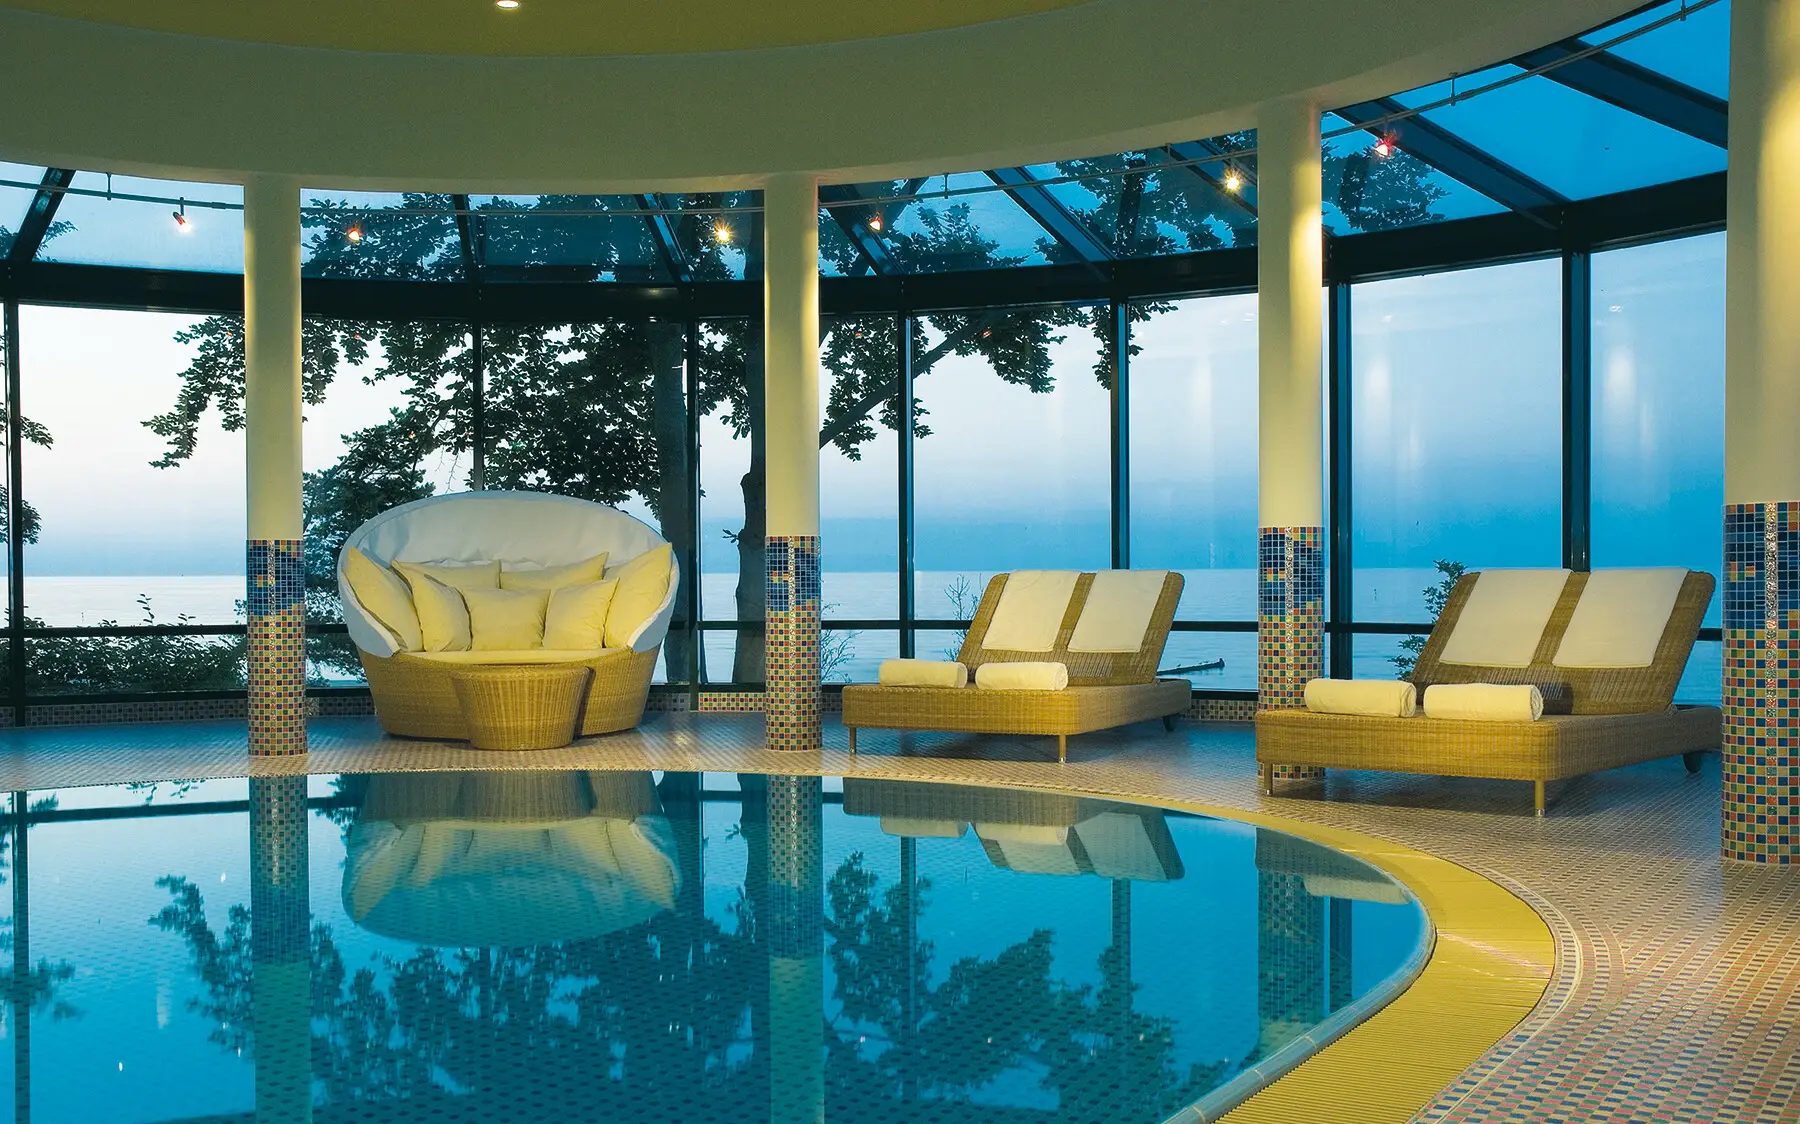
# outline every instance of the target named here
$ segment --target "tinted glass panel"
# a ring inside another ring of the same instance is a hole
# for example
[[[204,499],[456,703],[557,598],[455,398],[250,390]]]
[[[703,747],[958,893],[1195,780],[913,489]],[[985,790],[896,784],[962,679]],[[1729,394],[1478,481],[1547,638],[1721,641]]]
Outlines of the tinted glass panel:
[[[1504,207],[1403,150],[1383,155],[1376,150],[1377,137],[1329,113],[1321,121],[1325,138],[1322,170],[1325,226],[1331,234],[1361,233],[1504,211]]]
[[[1728,97],[1730,0],[1723,1],[1692,12],[1680,20],[1610,48],[1612,53],[1718,97]],[[1686,7],[1684,0],[1673,0],[1588,34],[1586,40],[1592,43],[1605,42],[1632,29],[1652,23]]]
[[[1561,394],[1560,263],[1543,261],[1359,284],[1352,295],[1353,349],[1352,447],[1355,620],[1428,622],[1423,589],[1438,583],[1434,562],[1447,559],[1475,569],[1492,566],[1557,566],[1561,557]]]
[[[824,374],[829,381],[821,396],[820,505],[822,565],[822,609],[827,619],[895,619],[899,611],[898,481],[899,419],[896,404],[899,374],[899,322],[891,315],[835,319],[829,323],[822,349]]]
[[[1254,133],[1193,145],[1151,150],[1029,167],[1032,176],[1046,180],[1077,176],[1085,178],[1045,185],[1044,189],[1116,257],[1140,257],[1255,244],[1254,208],[1253,162],[1179,163],[1218,149],[1253,145]],[[1077,260],[1059,247],[1051,255],[1059,260]],[[1228,173],[1234,175],[1235,191],[1226,186]]]
[[[39,260],[189,270],[241,273],[243,266],[242,188],[236,186],[143,179],[78,172],[71,187],[91,192],[113,191],[114,198],[70,192],[56,213],[58,223],[68,225],[39,249]],[[125,194],[187,200],[186,204],[154,203],[117,197]],[[204,202],[230,203],[229,209],[209,208]]]
[[[0,161],[0,181],[6,181],[0,188],[0,256],[10,252],[12,239],[35,197],[35,185],[41,182],[44,168],[22,165]]]
[[[409,193],[307,192],[302,194],[302,276],[406,280],[465,280],[461,245],[449,195]]]
[[[633,196],[537,196],[475,196],[469,201],[479,214],[474,221],[475,252],[487,279],[646,282],[671,278],[656,247],[647,215],[608,215],[609,211],[643,209],[643,200]]]

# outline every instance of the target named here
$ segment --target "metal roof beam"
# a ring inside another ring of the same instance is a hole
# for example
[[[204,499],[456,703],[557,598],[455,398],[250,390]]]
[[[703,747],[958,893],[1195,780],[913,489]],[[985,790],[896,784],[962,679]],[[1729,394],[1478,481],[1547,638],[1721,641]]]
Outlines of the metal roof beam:
[[[677,282],[685,283],[693,281],[693,271],[681,248],[670,215],[657,213],[644,216],[653,243],[667,275]],[[664,205],[659,194],[639,194],[639,205],[648,210],[660,210]]]
[[[47,168],[37,191],[15,235],[8,255],[10,260],[17,262],[30,261],[35,257],[47,235],[67,189],[71,185],[75,172],[69,169]]]
[[[1591,46],[1579,39],[1570,39],[1519,55],[1513,62],[1528,69],[1552,65],[1542,76],[1559,84],[1718,147],[1727,146],[1728,102],[1605,51],[1571,59]]]
[[[1056,240],[1080,260],[1095,266],[1115,259],[1112,251],[1067,210],[1048,189],[1041,185],[1022,167],[994,169],[986,173],[993,182],[1006,188],[1007,194]]]
[[[891,251],[874,228],[868,224],[875,213],[874,206],[850,206],[865,198],[858,185],[822,185],[819,189],[820,202],[859,252],[867,269],[879,276],[895,276],[901,273]],[[916,191],[917,187],[910,187],[906,194]]]
[[[1492,156],[1443,127],[1416,114],[1388,121],[1389,116],[1406,113],[1406,107],[1391,98],[1380,98],[1334,110],[1338,116],[1377,135],[1392,136],[1401,149],[1473,189],[1516,211],[1529,215],[1548,225],[1552,220],[1537,213],[1558,207],[1569,201],[1563,195]]]

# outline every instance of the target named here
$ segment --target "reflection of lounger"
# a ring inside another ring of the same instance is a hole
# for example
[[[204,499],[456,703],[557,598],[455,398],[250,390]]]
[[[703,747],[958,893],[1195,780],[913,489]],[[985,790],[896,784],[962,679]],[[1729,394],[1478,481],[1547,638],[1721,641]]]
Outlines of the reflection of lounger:
[[[842,690],[843,720],[854,753],[858,728],[1057,736],[1059,759],[1065,759],[1068,736],[1159,718],[1169,723],[1188,708],[1192,689],[1186,680],[1155,678],[1182,588],[1183,576],[1172,572],[1105,571],[1100,575],[1067,571],[1039,571],[997,575],[988,584],[958,657],[974,676],[984,663],[1059,662],[1068,668],[1068,686],[1058,690],[989,690],[971,684],[962,688],[852,684]],[[1060,588],[1061,597],[1034,600],[1032,610],[1012,610],[1024,603],[1026,582]],[[1012,639],[1022,630],[1027,633],[1039,624],[1040,640]],[[1017,587],[1009,598],[1009,581]]]
[[[1181,878],[1185,872],[1162,810],[1047,792],[850,778],[844,780],[844,808],[847,814],[879,817],[883,832],[904,838],[960,837],[971,824],[993,865],[1023,873],[1091,874],[1110,879],[1168,881]]]
[[[1544,814],[1545,783],[1682,753],[1696,771],[1700,752],[1720,746],[1721,711],[1717,707],[1671,705],[1713,591],[1713,576],[1695,571],[1488,571],[1507,578],[1493,589],[1516,588],[1540,580],[1551,586],[1533,614],[1528,596],[1484,607],[1476,603],[1465,631],[1464,612],[1484,593],[1479,574],[1465,574],[1455,585],[1415,667],[1411,680],[1423,690],[1434,684],[1487,683],[1536,685],[1544,696],[1546,714],[1538,721],[1467,720],[1318,713],[1301,709],[1261,711],[1256,717],[1257,757],[1266,786],[1272,786],[1275,766],[1309,766],[1534,781],[1537,812]],[[1654,603],[1630,601],[1633,589],[1661,590]],[[1511,648],[1515,658],[1496,660],[1489,653]],[[1505,635],[1508,624],[1517,626],[1518,636]]]
[[[1258,873],[1295,875],[1301,878],[1306,892],[1309,896],[1398,904],[1410,901],[1408,893],[1389,876],[1366,862],[1324,846],[1280,832],[1261,829],[1256,832],[1255,863]]]
[[[372,777],[361,813],[348,838],[343,895],[346,909],[358,925],[381,936],[446,947],[506,947],[591,938],[637,925],[673,906],[680,880],[672,831],[660,814],[648,773],[478,773]]]

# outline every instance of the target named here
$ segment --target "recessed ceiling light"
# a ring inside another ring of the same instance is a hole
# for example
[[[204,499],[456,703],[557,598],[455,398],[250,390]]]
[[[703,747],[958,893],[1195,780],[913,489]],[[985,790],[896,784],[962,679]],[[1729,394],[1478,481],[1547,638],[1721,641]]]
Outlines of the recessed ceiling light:
[[[520,4],[520,0],[495,0],[495,6],[503,10],[513,10],[519,8]]]

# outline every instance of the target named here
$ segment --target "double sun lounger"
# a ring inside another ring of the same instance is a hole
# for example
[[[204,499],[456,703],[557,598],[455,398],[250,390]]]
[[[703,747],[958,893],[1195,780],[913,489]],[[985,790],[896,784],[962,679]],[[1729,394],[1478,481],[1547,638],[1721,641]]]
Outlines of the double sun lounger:
[[[1059,760],[1066,760],[1068,736],[1159,718],[1170,726],[1191,704],[1187,680],[1155,678],[1184,583],[1180,574],[1163,571],[1020,571],[994,577],[988,584],[957,659],[968,668],[972,682],[960,687],[849,685],[842,690],[843,716],[853,753],[859,728],[1056,736]],[[1068,668],[1066,688],[989,690],[972,683],[983,665],[1005,663],[1059,663]]]
[[[1714,579],[1706,573],[1676,569],[1577,571],[1492,570],[1458,579],[1410,677],[1421,694],[1434,685],[1478,683],[1537,686],[1544,699],[1544,717],[1534,721],[1463,720],[1413,716],[1324,713],[1301,709],[1261,711],[1256,717],[1257,757],[1265,786],[1271,793],[1279,765],[1532,781],[1538,815],[1545,811],[1545,783],[1678,754],[1694,772],[1702,753],[1720,747],[1721,711],[1715,706],[1673,706],[1674,695],[1713,593]]]

